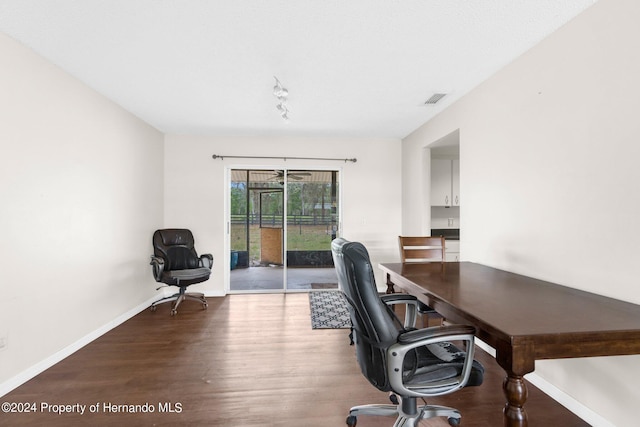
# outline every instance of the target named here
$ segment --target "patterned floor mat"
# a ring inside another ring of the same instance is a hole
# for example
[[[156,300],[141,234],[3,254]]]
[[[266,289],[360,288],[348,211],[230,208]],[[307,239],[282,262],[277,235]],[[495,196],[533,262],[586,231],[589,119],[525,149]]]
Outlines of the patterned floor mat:
[[[312,329],[351,328],[351,323],[346,301],[340,291],[316,291],[309,293]]]

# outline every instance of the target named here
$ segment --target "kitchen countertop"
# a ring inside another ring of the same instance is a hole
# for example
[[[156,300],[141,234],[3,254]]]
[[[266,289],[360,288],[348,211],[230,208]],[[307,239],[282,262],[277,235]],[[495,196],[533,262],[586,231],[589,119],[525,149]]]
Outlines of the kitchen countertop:
[[[459,241],[460,231],[458,228],[434,228],[430,230],[432,236],[443,236],[447,240]]]

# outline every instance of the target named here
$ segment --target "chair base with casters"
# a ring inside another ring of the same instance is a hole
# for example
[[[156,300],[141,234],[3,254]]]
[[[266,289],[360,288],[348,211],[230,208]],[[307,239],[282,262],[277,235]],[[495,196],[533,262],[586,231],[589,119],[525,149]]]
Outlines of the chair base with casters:
[[[398,402],[397,404],[372,404],[355,406],[350,409],[346,422],[349,427],[355,427],[357,424],[357,417],[361,415],[372,416],[382,416],[397,417],[393,427],[418,427],[420,420],[436,417],[447,417],[448,424],[455,427],[460,425],[461,414],[457,409],[444,406],[427,404],[418,406],[415,397],[404,398],[400,403],[397,396],[392,394],[389,400]]]
[[[202,304],[203,310],[209,306],[203,293],[190,292],[186,292],[187,287],[191,284],[200,282],[203,277],[209,278],[211,270],[207,267],[201,267],[186,270],[160,271],[160,277],[165,279],[163,281],[168,282],[175,286],[179,287],[179,291],[173,295],[162,298],[151,304],[150,308],[153,313],[157,310],[157,305],[168,302],[174,301],[170,312],[172,316],[176,315],[178,306],[187,299],[197,301]],[[162,263],[156,257],[152,257],[151,265],[156,269],[160,270]],[[164,285],[155,289],[158,290],[168,285]],[[208,255],[203,255],[205,260],[208,260]]]
[[[151,304],[150,310],[154,313],[157,309],[157,305],[168,302],[175,301],[172,305],[171,312],[172,317],[177,314],[177,309],[180,304],[187,299],[193,300],[201,303],[204,310],[208,308],[208,303],[203,293],[199,293],[191,292],[187,293],[185,288],[181,288],[179,292],[167,297],[165,297]],[[160,287],[155,290],[158,290],[163,287]]]

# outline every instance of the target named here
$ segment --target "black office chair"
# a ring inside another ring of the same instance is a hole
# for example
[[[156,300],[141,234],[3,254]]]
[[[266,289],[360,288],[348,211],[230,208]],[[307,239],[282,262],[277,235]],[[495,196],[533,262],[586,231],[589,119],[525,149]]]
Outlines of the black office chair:
[[[362,244],[339,238],[332,241],[332,251],[340,288],[347,300],[352,322],[352,330],[358,364],[364,376],[379,390],[391,393],[390,397],[393,404],[382,404],[355,406],[351,409],[346,421],[349,426],[355,426],[359,415],[397,416],[395,427],[416,427],[421,419],[442,416],[447,417],[450,426],[459,426],[461,415],[457,409],[435,405],[423,405],[418,407],[416,399],[448,394],[467,386],[476,386],[482,384],[484,367],[473,359],[475,327],[465,325],[449,325],[413,330],[407,323],[415,322],[417,303],[416,297],[405,294],[378,295],[373,271],[367,250]],[[404,325],[398,320],[389,305],[406,303],[408,316]],[[461,342],[468,351],[464,352],[451,342]]]
[[[171,316],[177,314],[177,307],[186,299],[191,299],[200,302],[205,310],[208,306],[207,301],[203,293],[186,292],[187,287],[193,284],[204,282],[209,279],[213,262],[212,254],[205,254],[198,256],[194,247],[194,237],[189,229],[164,229],[155,231],[152,239],[154,253],[151,257],[151,263],[155,280],[166,285],[159,286],[156,290],[166,286],[175,286],[179,288],[178,292],[170,296],[162,298],[151,305],[151,310],[155,312],[158,304],[174,301],[171,310]]]

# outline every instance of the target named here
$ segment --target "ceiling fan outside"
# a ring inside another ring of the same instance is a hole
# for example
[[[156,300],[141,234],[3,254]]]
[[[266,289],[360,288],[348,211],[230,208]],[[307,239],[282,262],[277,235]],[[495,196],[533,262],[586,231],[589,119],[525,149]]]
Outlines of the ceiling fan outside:
[[[309,172],[299,171],[287,171],[287,179],[300,180],[304,179],[303,177],[313,175]],[[283,184],[284,182],[284,170],[274,170],[272,176],[266,180],[273,181],[277,181]],[[271,172],[265,172],[255,172],[258,174],[271,174]]]

